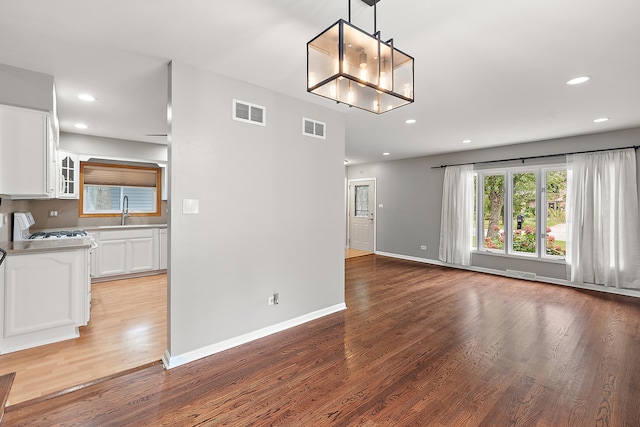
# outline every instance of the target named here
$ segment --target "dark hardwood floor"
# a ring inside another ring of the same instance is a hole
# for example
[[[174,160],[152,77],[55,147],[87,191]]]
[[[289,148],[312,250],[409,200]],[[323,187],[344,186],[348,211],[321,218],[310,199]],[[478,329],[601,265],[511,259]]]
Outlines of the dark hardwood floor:
[[[203,426],[216,425],[249,426],[283,425],[291,426],[640,426],[640,299],[518,280],[371,255],[346,260],[346,310],[166,372],[160,363],[44,401],[8,406],[3,426],[161,426]]]

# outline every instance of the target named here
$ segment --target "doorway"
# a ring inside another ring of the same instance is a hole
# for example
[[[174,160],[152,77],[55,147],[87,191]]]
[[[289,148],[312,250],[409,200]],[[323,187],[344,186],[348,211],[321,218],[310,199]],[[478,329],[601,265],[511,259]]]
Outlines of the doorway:
[[[375,240],[376,218],[375,206],[376,192],[375,178],[370,179],[364,179],[350,180],[348,183],[348,247],[362,251],[371,252],[375,252]]]

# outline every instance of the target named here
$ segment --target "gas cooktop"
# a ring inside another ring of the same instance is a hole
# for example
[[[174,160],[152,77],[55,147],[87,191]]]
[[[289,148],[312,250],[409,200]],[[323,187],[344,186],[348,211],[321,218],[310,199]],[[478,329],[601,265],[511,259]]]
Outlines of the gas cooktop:
[[[87,237],[87,233],[81,230],[75,230],[71,231],[61,231],[41,232],[37,232],[29,236],[29,240],[52,239],[57,239],[80,238]]]

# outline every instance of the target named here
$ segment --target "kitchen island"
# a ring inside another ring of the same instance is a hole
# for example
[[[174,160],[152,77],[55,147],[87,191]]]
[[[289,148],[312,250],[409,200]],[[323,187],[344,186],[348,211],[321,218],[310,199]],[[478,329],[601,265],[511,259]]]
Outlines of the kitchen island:
[[[89,252],[94,241],[90,237],[81,239],[30,240],[0,243],[0,247],[4,248],[9,254],[0,268],[0,355],[11,352],[73,338],[79,337],[79,327],[87,324],[90,316],[91,286],[89,271]]]

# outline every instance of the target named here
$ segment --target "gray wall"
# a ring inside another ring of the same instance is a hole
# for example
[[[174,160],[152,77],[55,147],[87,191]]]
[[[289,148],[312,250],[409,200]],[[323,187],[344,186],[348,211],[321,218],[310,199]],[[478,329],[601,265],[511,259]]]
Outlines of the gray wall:
[[[531,156],[640,145],[640,128],[513,145],[496,148],[469,151],[433,156],[353,166],[347,168],[348,179],[377,178],[377,205],[383,204],[383,208],[377,208],[377,251],[405,256],[438,260],[440,223],[444,169],[431,169],[435,166]],[[532,272],[542,276],[566,280],[566,269],[563,263],[523,260],[510,257],[481,254],[473,254],[472,266],[501,270],[512,269]],[[525,164],[541,164],[562,162],[564,157],[525,162]],[[491,167],[522,165],[521,161],[494,163]],[[420,250],[421,245],[427,245],[427,251]]]
[[[320,310],[344,303],[344,118],[336,112],[251,85],[174,62],[171,66],[170,93],[172,115],[170,149],[170,224],[169,233],[171,265],[169,271],[169,353],[172,358]],[[267,127],[232,121],[232,102],[233,98],[267,107]],[[327,139],[323,140],[301,136],[303,116],[327,123]],[[194,215],[182,214],[183,199],[199,199],[199,213]],[[275,291],[280,292],[281,304],[268,307],[267,300]]]
[[[54,111],[54,98],[53,94],[54,80],[54,76],[10,66],[8,65],[0,64],[0,104],[10,105],[20,107],[52,112]]]
[[[124,158],[145,161],[167,163],[168,153],[167,146],[162,144],[155,144],[137,141],[125,140],[86,135],[60,132],[60,149],[72,152],[73,153],[92,157],[111,158]]]

